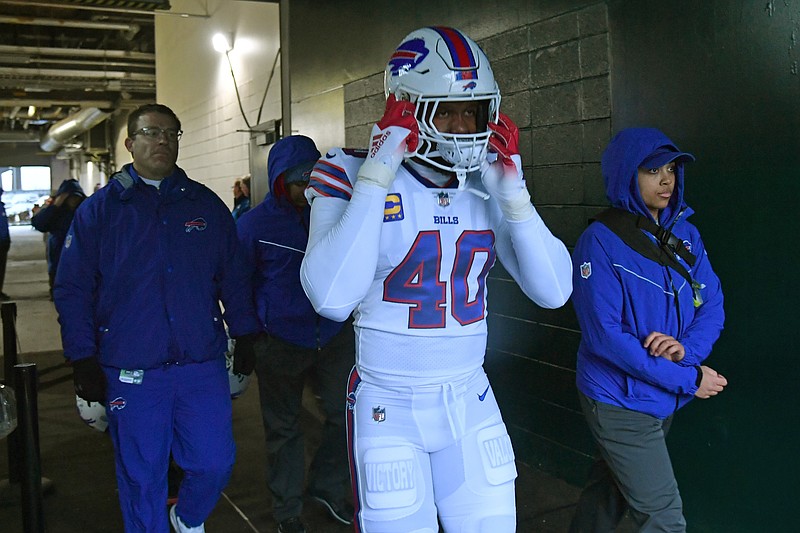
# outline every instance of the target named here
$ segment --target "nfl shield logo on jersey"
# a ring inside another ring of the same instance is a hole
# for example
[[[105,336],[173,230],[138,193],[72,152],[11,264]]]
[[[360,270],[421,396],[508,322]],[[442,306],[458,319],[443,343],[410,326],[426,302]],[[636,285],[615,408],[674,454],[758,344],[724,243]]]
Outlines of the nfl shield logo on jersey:
[[[438,205],[442,207],[446,207],[450,205],[450,195],[446,192],[440,192],[436,195],[438,200]]]
[[[377,407],[373,407],[372,411],[372,415],[373,421],[379,423],[385,421],[386,415],[385,408],[378,406]]]
[[[585,279],[588,279],[591,275],[592,271],[591,270],[591,263],[589,262],[585,262],[580,265],[580,269],[581,277]]]

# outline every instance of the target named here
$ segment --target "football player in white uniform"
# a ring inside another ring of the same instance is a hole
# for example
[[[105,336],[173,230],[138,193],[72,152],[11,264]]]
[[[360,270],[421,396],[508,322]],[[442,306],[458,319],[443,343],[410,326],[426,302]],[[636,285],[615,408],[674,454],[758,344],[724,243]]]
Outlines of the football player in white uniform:
[[[487,58],[476,43],[454,28],[431,27],[409,33],[392,55],[385,70],[386,112],[374,127],[368,151],[333,149],[316,164],[306,195],[312,205],[309,242],[301,271],[302,285],[318,313],[342,322],[354,311],[358,359],[348,384],[348,421],[357,532],[437,533],[437,515],[446,532],[510,532],[515,530],[515,461],[509,437],[483,367],[486,344],[486,278],[497,256],[528,297],[544,308],[561,307],[571,294],[571,260],[564,244],[552,235],[534,208],[522,175],[517,126],[499,111],[500,94]]]

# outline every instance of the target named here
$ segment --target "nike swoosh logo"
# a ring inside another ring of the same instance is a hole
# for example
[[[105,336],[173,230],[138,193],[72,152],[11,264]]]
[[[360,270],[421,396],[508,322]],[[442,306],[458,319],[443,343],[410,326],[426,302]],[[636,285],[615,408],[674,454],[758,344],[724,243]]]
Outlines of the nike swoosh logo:
[[[485,400],[487,394],[490,387],[490,386],[487,385],[487,387],[482,394],[478,394],[478,398],[481,402]]]

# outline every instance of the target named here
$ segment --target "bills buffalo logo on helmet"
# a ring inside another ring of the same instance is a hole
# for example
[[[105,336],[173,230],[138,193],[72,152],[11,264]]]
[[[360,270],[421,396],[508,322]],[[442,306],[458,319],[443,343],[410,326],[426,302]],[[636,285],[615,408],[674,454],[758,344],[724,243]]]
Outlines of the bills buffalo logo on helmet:
[[[473,81],[471,81],[469,82],[463,86],[462,90],[465,91],[475,89],[477,86],[477,82]]]
[[[192,231],[192,230],[203,231],[207,228],[207,223],[204,218],[199,217],[185,223],[185,231],[188,233]]]
[[[389,60],[390,71],[393,76],[399,75],[401,72],[412,70],[426,58],[430,51],[425,45],[424,39],[419,38],[415,38],[401,44],[395,51]]]

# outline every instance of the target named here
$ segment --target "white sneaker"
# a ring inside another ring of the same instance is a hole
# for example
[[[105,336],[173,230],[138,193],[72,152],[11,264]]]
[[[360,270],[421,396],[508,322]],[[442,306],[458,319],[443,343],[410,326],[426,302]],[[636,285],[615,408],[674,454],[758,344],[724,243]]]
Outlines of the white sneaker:
[[[170,522],[172,526],[176,533],[205,533],[204,524],[194,527],[190,527],[184,524],[182,520],[177,516],[176,511],[176,505],[171,505],[169,512],[169,516]]]

